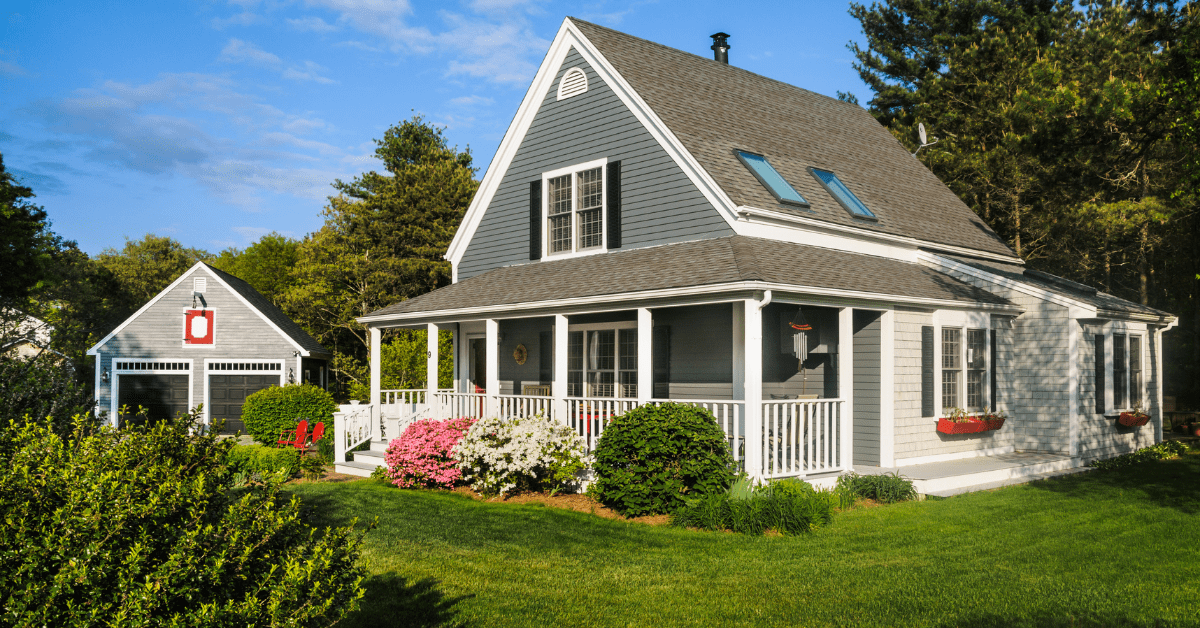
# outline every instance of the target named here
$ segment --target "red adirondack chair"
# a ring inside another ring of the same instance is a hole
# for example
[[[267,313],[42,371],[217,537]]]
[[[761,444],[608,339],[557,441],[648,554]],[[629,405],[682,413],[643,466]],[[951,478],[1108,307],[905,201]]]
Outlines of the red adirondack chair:
[[[300,449],[304,448],[307,437],[308,421],[304,419],[300,421],[295,429],[287,429],[283,430],[277,442],[277,446],[282,447],[289,446]]]
[[[324,435],[325,427],[323,422],[318,422],[313,429],[310,436],[308,445],[311,447],[315,447],[316,443],[322,439]]]

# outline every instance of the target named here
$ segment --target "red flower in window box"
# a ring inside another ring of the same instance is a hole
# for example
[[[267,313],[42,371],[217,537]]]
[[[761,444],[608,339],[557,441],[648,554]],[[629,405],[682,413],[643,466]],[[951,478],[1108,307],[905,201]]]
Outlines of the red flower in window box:
[[[938,432],[949,434],[966,434],[997,430],[1002,427],[1006,418],[1002,413],[997,413],[986,410],[979,416],[969,415],[963,410],[956,408],[949,418],[943,418],[939,419],[937,427]]]
[[[1126,427],[1138,427],[1146,425],[1149,421],[1151,417],[1146,413],[1136,408],[1131,412],[1121,412],[1118,421],[1119,424]]]

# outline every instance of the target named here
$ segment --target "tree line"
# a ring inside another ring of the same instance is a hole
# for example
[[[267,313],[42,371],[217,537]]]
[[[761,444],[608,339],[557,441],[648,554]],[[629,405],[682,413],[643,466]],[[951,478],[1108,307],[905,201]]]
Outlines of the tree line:
[[[850,13],[863,26],[864,44],[850,44],[858,73],[873,93],[865,107],[905,146],[918,150],[917,124],[924,124],[938,140],[917,156],[1033,267],[1097,287],[1108,293],[1181,316],[1165,347],[1166,391],[1186,405],[1200,406],[1200,239],[1200,16],[1197,2],[1026,0],[892,0],[868,5],[851,3]],[[332,369],[342,396],[366,395],[368,334],[354,318],[450,283],[451,269],[443,255],[478,186],[470,152],[450,146],[443,130],[417,116],[391,127],[375,144],[385,172],[368,172],[349,182],[335,181],[320,230],[296,240],[273,232],[245,248],[209,253],[154,234],[90,257],[52,233],[44,210],[28,202],[33,194],[0,170],[5,225],[0,236],[1,294],[56,326],[56,344],[79,365],[83,381],[91,381],[83,351],[199,259],[245,279],[336,354]],[[385,387],[424,386],[424,332],[396,332],[385,347]],[[442,386],[449,382],[448,361],[442,368]]]

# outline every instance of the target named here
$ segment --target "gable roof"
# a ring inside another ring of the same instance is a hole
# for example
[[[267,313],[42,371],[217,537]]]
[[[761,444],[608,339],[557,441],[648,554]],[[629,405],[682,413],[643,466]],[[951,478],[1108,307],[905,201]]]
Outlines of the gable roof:
[[[811,246],[744,236],[717,238],[619,251],[598,255],[558,259],[498,268],[368,314],[360,322],[394,316],[510,306],[550,307],[571,299],[628,300],[655,291],[706,286],[728,290],[765,288],[840,296],[892,300],[899,302],[992,307],[1017,310],[1008,300],[919,264]]]
[[[203,262],[198,262],[191,267],[86,352],[87,355],[95,355],[98,350],[162,298],[198,270],[202,269],[224,286],[272,328],[304,355],[331,356],[332,354],[278,308],[247,283],[235,276],[215,268]]]
[[[995,232],[905,148],[863,108],[758,75],[738,67],[670,48],[574,18],[567,18],[665,124],[735,205],[764,209],[865,230],[1018,259]],[[736,158],[736,149],[765,154],[780,173],[811,203],[811,213],[779,203]],[[879,217],[878,223],[855,219],[808,173],[809,166],[832,171]]]

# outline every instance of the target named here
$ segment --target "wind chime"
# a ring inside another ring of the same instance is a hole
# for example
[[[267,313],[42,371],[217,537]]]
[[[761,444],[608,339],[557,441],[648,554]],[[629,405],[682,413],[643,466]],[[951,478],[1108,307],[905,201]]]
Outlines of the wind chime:
[[[793,337],[793,351],[798,359],[798,370],[802,377],[802,395],[807,395],[807,375],[805,370],[804,363],[808,356],[808,337],[807,333],[813,329],[802,312],[802,308],[798,307],[797,311],[790,323],[790,327],[797,332]]]

